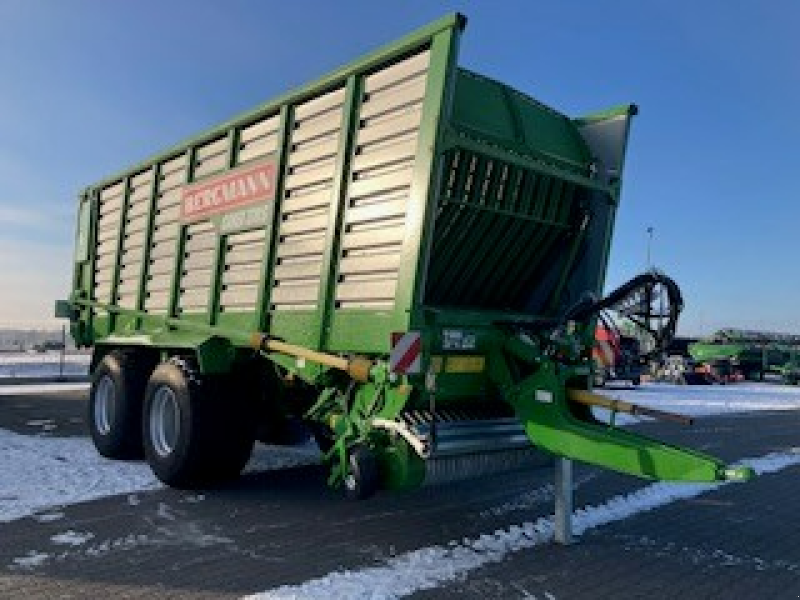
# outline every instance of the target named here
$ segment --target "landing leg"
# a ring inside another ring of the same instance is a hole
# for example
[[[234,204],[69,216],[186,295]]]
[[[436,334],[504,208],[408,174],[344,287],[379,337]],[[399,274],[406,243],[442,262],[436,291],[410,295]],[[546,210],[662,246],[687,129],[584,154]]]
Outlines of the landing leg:
[[[555,542],[564,545],[568,545],[574,542],[572,529],[573,493],[572,461],[566,458],[556,457],[555,463]]]

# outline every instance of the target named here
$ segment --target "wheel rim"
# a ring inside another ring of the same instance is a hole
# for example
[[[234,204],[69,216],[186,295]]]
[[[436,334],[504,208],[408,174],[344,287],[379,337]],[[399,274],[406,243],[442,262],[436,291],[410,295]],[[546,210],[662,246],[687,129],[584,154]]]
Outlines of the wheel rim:
[[[153,448],[159,456],[165,457],[173,453],[177,445],[180,433],[180,414],[176,396],[173,390],[165,385],[156,390],[149,416],[149,431]]]
[[[104,436],[109,435],[111,431],[115,413],[115,387],[112,378],[108,375],[104,375],[97,384],[95,390],[95,400],[93,410],[93,418],[95,429],[98,433]]]

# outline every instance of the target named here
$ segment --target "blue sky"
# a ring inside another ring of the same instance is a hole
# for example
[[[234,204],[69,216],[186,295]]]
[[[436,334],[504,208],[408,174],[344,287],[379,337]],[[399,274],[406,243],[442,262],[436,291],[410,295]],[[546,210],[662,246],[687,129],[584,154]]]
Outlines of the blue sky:
[[[43,324],[51,318],[53,299],[68,295],[76,194],[81,188],[255,105],[312,79],[447,12],[458,9],[470,18],[461,48],[461,65],[508,83],[572,116],[623,103],[636,102],[642,110],[634,123],[608,278],[611,287],[645,269],[648,227],[653,227],[652,262],[679,281],[687,303],[680,332],[704,335],[723,325],[800,332],[800,190],[797,175],[800,158],[800,4],[792,0],[744,1],[481,2],[264,2],[257,0],[198,1],[0,0],[0,270],[3,274],[0,324]]]

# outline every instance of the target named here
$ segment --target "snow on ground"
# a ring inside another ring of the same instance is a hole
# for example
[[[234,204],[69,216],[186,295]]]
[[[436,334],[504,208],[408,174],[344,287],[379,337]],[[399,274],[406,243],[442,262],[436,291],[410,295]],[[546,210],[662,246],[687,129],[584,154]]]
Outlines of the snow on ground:
[[[638,387],[612,387],[595,389],[596,393],[627,402],[694,417],[768,410],[800,410],[800,386],[790,386],[774,384],[748,383],[740,383],[729,385],[700,385],[694,386],[657,383],[646,383]],[[643,419],[618,414],[614,421],[620,425],[632,423]],[[609,411],[602,409],[595,409],[595,415],[604,420],[608,419]]]
[[[91,354],[83,352],[65,354],[62,365],[60,353],[0,353],[0,379],[11,378],[47,377],[68,376],[84,376],[88,374],[88,368],[91,358]]]
[[[403,597],[418,591],[432,589],[465,576],[471,571],[488,564],[500,562],[513,553],[552,542],[555,530],[554,515],[483,535],[474,539],[454,540],[444,545],[428,547],[403,554],[390,559],[382,566],[354,570],[336,571],[324,577],[293,586],[285,586],[246,597],[250,600],[316,600],[353,599],[386,600]],[[729,484],[691,484],[655,483],[627,495],[617,496],[598,506],[588,506],[573,512],[573,532],[579,536],[589,530],[663,506],[678,500],[692,498]],[[800,465],[800,447],[791,452],[771,454],[763,457],[744,460],[740,464],[752,467],[758,474],[773,473],[794,465]]]
[[[159,484],[146,464],[105,460],[99,456],[91,441],[84,438],[73,438],[33,437],[20,435],[0,429],[0,522],[8,522],[49,508],[82,502],[106,496],[159,488]]]
[[[89,439],[73,438],[33,437],[20,435],[0,429],[0,523],[10,521],[46,511],[36,519],[42,521],[55,520],[64,514],[51,509],[99,498],[156,489],[162,486],[145,463],[113,461],[100,457]],[[321,458],[315,444],[289,448],[258,445],[247,468],[247,472],[260,472],[318,463]]]

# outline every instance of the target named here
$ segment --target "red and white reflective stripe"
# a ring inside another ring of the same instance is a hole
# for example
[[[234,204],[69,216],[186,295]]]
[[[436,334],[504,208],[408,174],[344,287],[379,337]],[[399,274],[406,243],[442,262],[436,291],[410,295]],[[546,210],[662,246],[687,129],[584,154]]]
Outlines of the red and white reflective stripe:
[[[391,350],[389,360],[390,371],[397,373],[421,373],[421,358],[422,342],[420,332],[408,332],[406,333],[396,332],[391,333]]]
[[[596,359],[605,367],[612,367],[615,363],[615,355],[614,350],[611,344],[604,340],[598,340],[595,344],[593,353]]]

